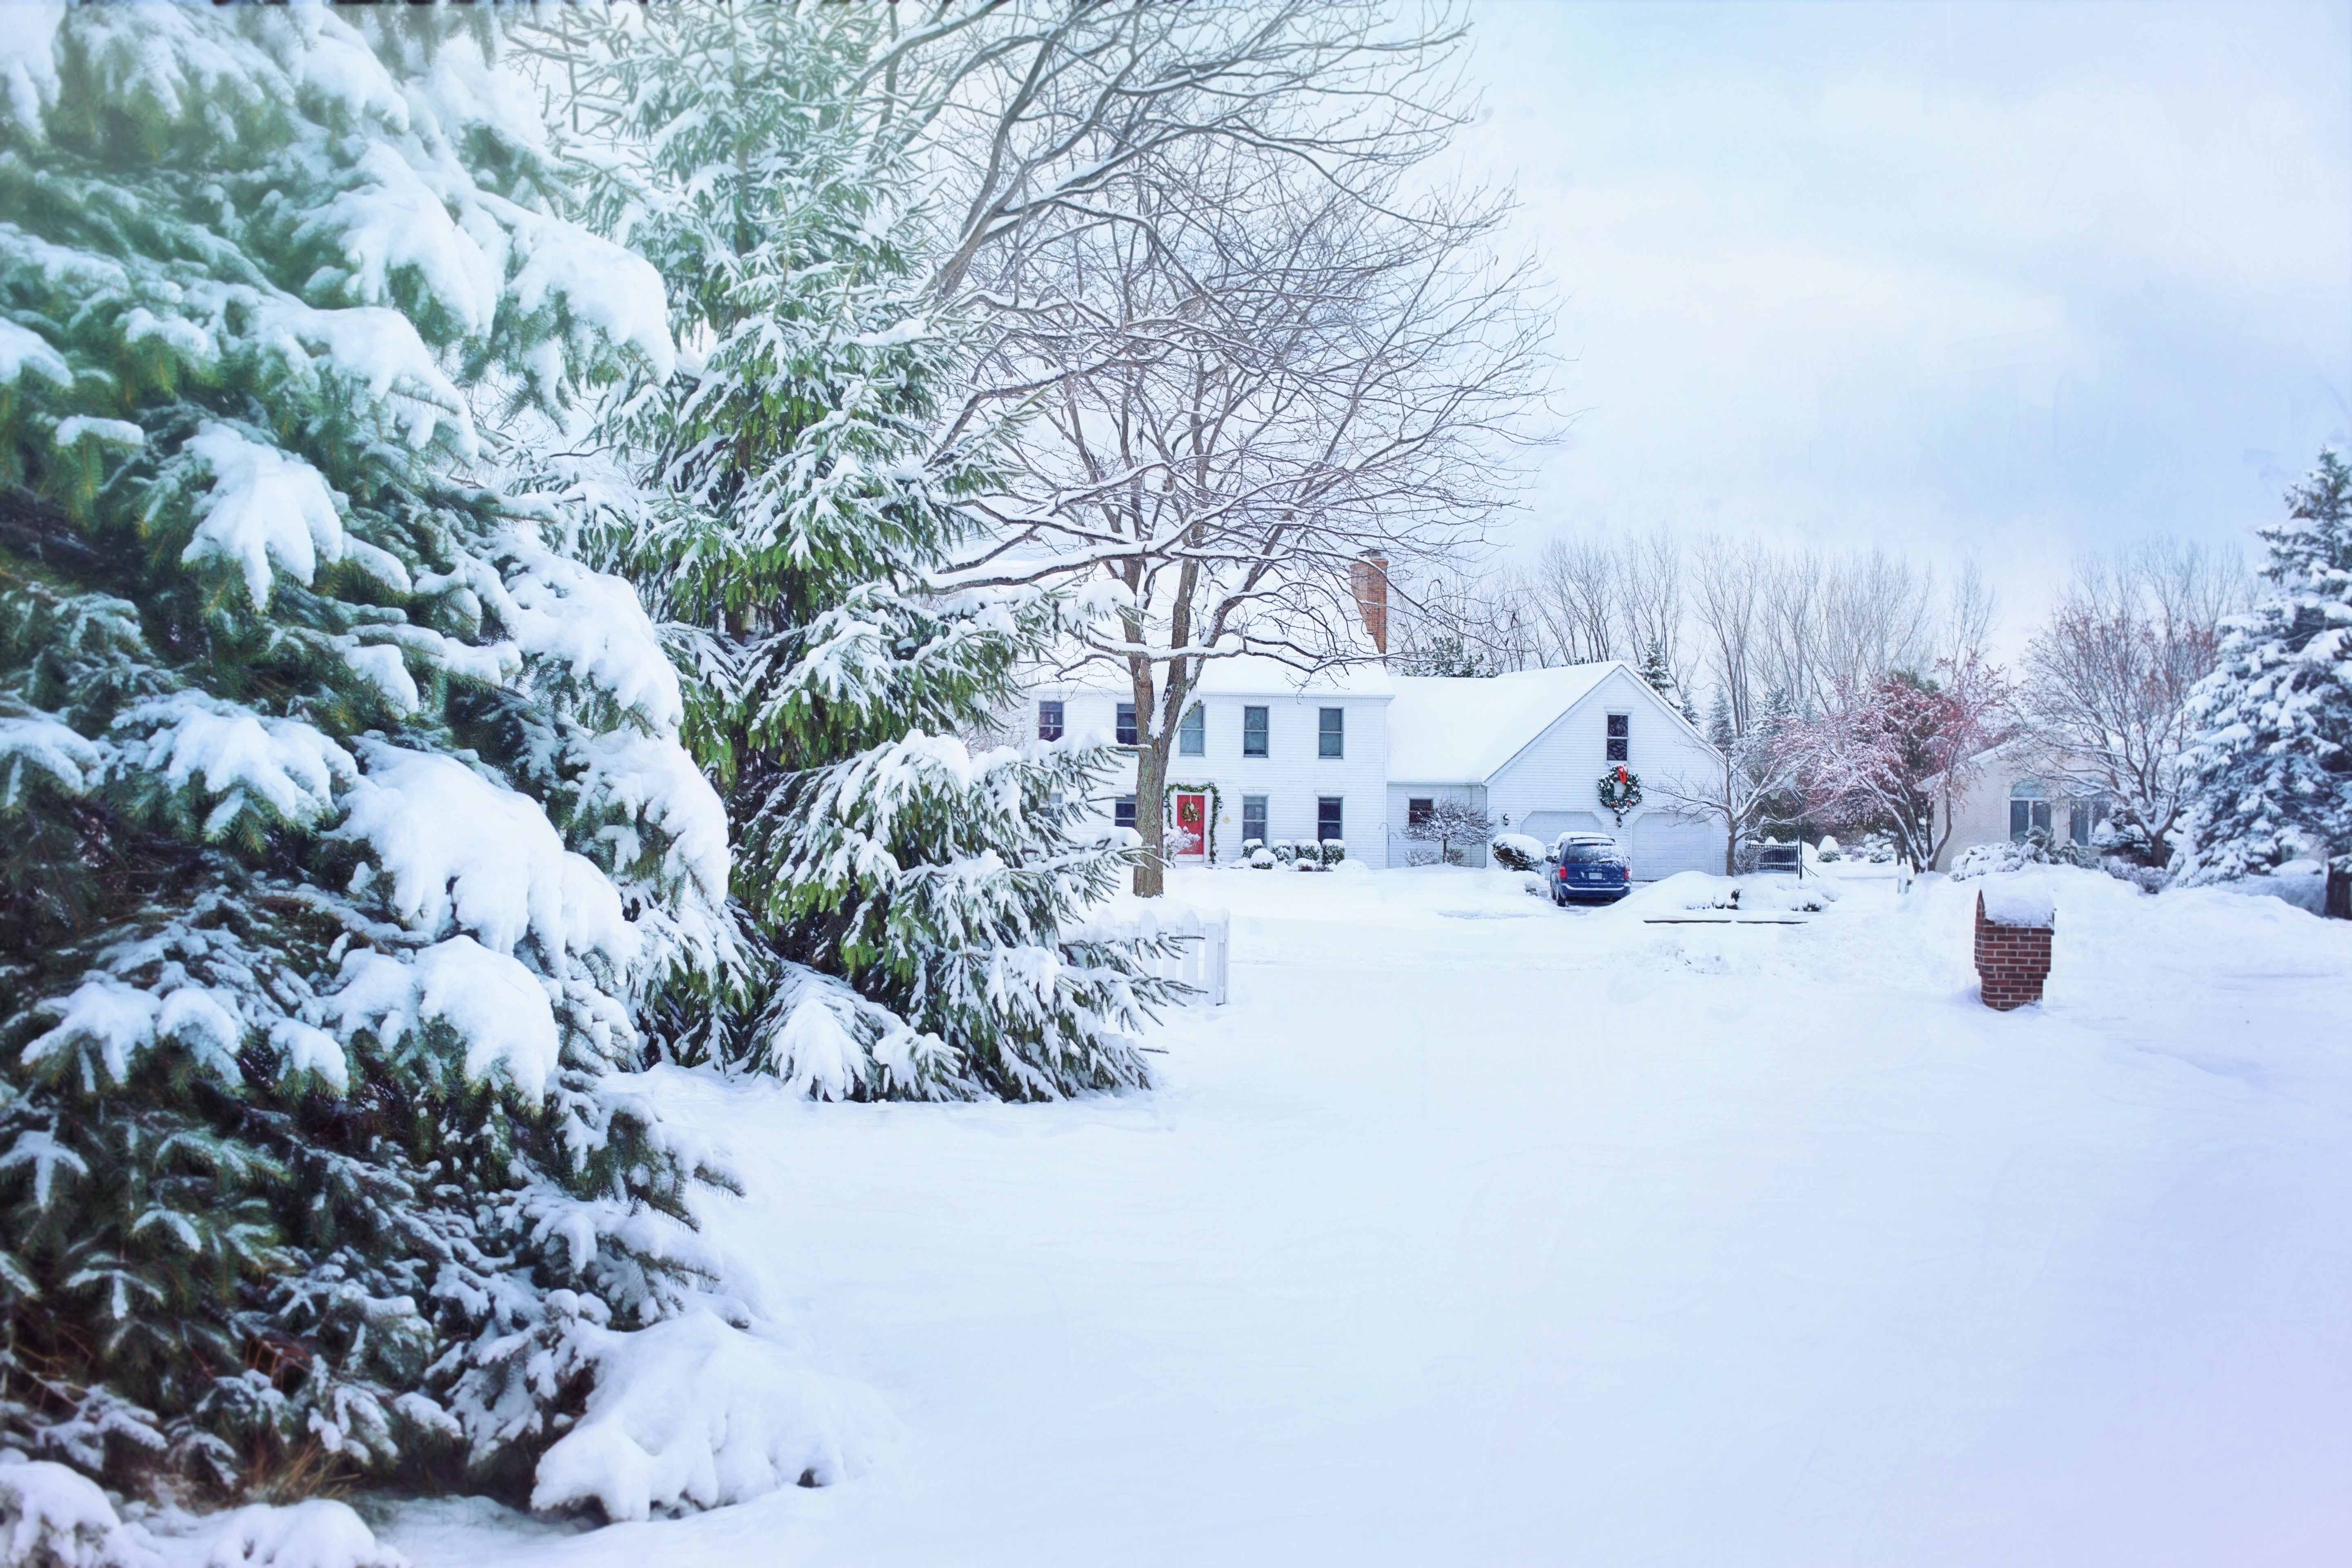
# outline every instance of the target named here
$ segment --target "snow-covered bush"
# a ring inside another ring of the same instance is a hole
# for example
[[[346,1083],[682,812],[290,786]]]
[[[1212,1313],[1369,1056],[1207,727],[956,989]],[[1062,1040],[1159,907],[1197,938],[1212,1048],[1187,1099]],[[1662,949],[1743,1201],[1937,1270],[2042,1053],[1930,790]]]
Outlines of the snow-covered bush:
[[[2018,871],[2034,866],[2066,865],[2095,868],[2100,864],[2096,852],[2067,843],[2054,843],[2047,833],[2037,830],[2019,839],[1972,846],[1954,860],[1951,877],[1956,881]]]
[[[1534,871],[1545,862],[1547,849],[1541,841],[1527,835],[1505,833],[1495,837],[1489,843],[1490,852],[1496,865],[1507,869],[1520,871]]]
[[[1461,864],[1469,847],[1487,840],[1495,831],[1493,823],[1486,811],[1452,798],[1436,798],[1423,819],[1409,824],[1402,834],[1407,839],[1436,846],[1437,858],[1447,864]]]
[[[726,1506],[794,1485],[829,1485],[864,1471],[864,1437],[887,1423],[871,1392],[805,1371],[766,1344],[704,1309],[634,1333],[594,1332],[591,1340],[598,1377],[577,1424],[549,1449],[540,1467],[530,1505],[540,1510],[563,1510],[594,1502],[610,1520],[642,1520],[654,1511]]]
[[[1292,865],[1297,858],[1297,846],[1291,842],[1277,840],[1269,847],[1270,853],[1276,863],[1283,866]]]
[[[22,1454],[0,1449],[0,1563],[25,1568],[145,1568],[161,1561],[146,1533],[125,1526],[104,1492],[91,1480],[61,1464],[26,1460]]]
[[[1252,868],[1265,869],[1272,868],[1278,864],[1276,856],[1266,848],[1261,847],[1250,852],[1246,863]]]
[[[1698,872],[1680,872],[1633,891],[1613,907],[1636,918],[1652,913],[1719,910],[1738,914],[1817,913],[1842,896],[1835,881],[1821,879],[1794,879],[1774,875],[1734,879]]]
[[[674,354],[654,269],[550,210],[561,180],[504,71],[497,20],[441,10],[352,19],[320,9],[122,6],[12,14],[10,113],[0,132],[0,1448],[45,1454],[129,1486],[158,1468],[226,1489],[311,1451],[331,1480],[362,1471],[524,1491],[533,1461],[594,1377],[581,1328],[635,1329],[688,1307],[710,1265],[689,1229],[687,1191],[713,1172],[617,1073],[640,1060],[640,1006],[655,977],[706,968],[726,945],[727,827],[719,802],[680,745],[680,689],[633,592],[565,553],[581,519],[569,500],[516,489],[478,409],[545,426],[576,391],[632,368],[666,377]]]
[[[1048,1097],[1148,1082],[1135,1035],[1168,992],[1129,943],[1064,940],[1062,927],[1122,880],[1139,851],[1086,827],[1116,753],[1076,740],[971,752],[961,740],[1019,700],[1015,668],[1065,629],[1063,604],[1038,590],[942,592],[931,581],[951,550],[980,526],[965,502],[1001,486],[997,426],[979,418],[940,438],[941,397],[966,385],[974,353],[967,328],[919,276],[929,216],[909,197],[921,177],[870,117],[844,109],[893,36],[887,7],[804,5],[771,11],[693,6],[567,13],[550,21],[550,45],[591,101],[607,106],[621,146],[579,171],[609,232],[648,255],[667,282],[670,328],[700,353],[691,373],[654,378],[612,405],[604,427],[625,472],[594,471],[610,559],[643,588],[686,685],[688,742],[724,794],[740,856],[735,884],[749,961],[721,989],[682,986],[666,999],[668,1050],[760,1065],[819,1099]]]
[[[1824,835],[1820,840],[1816,848],[1816,858],[1822,863],[1833,863],[1844,858],[1835,837]]]
[[[2352,919],[2352,466],[2331,448],[2304,482],[2289,492],[2290,518],[2262,531],[2271,555],[2263,574],[2271,586],[2252,613],[2225,621],[2218,668],[2197,686],[2189,703],[2203,732],[2191,755],[2191,844],[2179,868],[2187,881],[2213,881],[2259,874],[2305,857],[2327,863],[2326,911]]]
[[[1264,840],[1258,838],[1251,837],[1243,840],[1240,847],[1243,858],[1247,861],[1265,847]]]
[[[1320,840],[1319,847],[1322,862],[1327,868],[1339,865],[1346,859],[1346,847],[1343,840],[1336,838]]]
[[[2052,864],[2046,848],[2028,838],[1971,846],[1954,859],[1949,876],[1953,881],[1969,881],[1993,875],[2010,874],[2032,866]]]

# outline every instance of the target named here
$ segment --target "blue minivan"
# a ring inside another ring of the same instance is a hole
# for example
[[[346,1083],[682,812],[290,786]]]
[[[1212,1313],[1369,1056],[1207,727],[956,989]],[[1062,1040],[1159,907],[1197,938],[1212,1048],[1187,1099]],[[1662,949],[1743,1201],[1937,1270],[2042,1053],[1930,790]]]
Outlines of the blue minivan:
[[[1548,858],[1551,873],[1548,879],[1554,904],[1563,906],[1576,900],[1616,901],[1631,891],[1632,873],[1630,859],[1612,837],[1591,834],[1569,834],[1558,840]]]

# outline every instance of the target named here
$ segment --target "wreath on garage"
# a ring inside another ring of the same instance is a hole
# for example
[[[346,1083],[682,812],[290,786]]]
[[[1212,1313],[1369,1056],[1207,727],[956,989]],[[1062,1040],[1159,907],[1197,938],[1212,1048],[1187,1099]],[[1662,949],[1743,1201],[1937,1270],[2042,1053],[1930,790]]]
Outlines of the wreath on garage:
[[[1621,764],[1605,773],[1598,781],[1597,793],[1601,806],[1612,812],[1621,828],[1625,813],[1639,805],[1643,798],[1639,775]]]

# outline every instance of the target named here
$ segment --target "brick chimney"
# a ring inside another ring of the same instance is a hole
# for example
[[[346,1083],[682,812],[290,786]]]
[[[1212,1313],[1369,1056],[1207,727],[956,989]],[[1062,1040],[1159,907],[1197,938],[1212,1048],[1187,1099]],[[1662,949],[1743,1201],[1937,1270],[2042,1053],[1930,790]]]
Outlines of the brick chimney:
[[[1378,652],[1385,657],[1387,647],[1388,583],[1386,556],[1369,551],[1351,563],[1351,586],[1363,624]]]

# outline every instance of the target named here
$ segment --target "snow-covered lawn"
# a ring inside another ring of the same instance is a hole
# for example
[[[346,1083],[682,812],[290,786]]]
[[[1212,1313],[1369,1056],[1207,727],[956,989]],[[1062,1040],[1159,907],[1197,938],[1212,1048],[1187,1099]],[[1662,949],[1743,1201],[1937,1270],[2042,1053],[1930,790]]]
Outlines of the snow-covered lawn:
[[[1233,909],[1233,1004],[1171,1022],[1160,1092],[1055,1107],[810,1107],[765,1086],[666,1074],[666,1102],[733,1146],[750,1194],[708,1205],[711,1233],[819,1366],[877,1389],[894,1414],[859,1479],[693,1517],[581,1533],[474,1503],[408,1504],[387,1532],[419,1564],[2312,1564],[2352,1562],[2352,929],[2219,891],[2145,898],[2093,873],[2060,873],[2055,969],[2045,1006],[2000,1016],[1974,1000],[1968,887],[1857,878],[1808,926],[1645,925],[1638,909],[1560,912],[1500,872],[1433,871],[1180,874],[1176,897]]]

